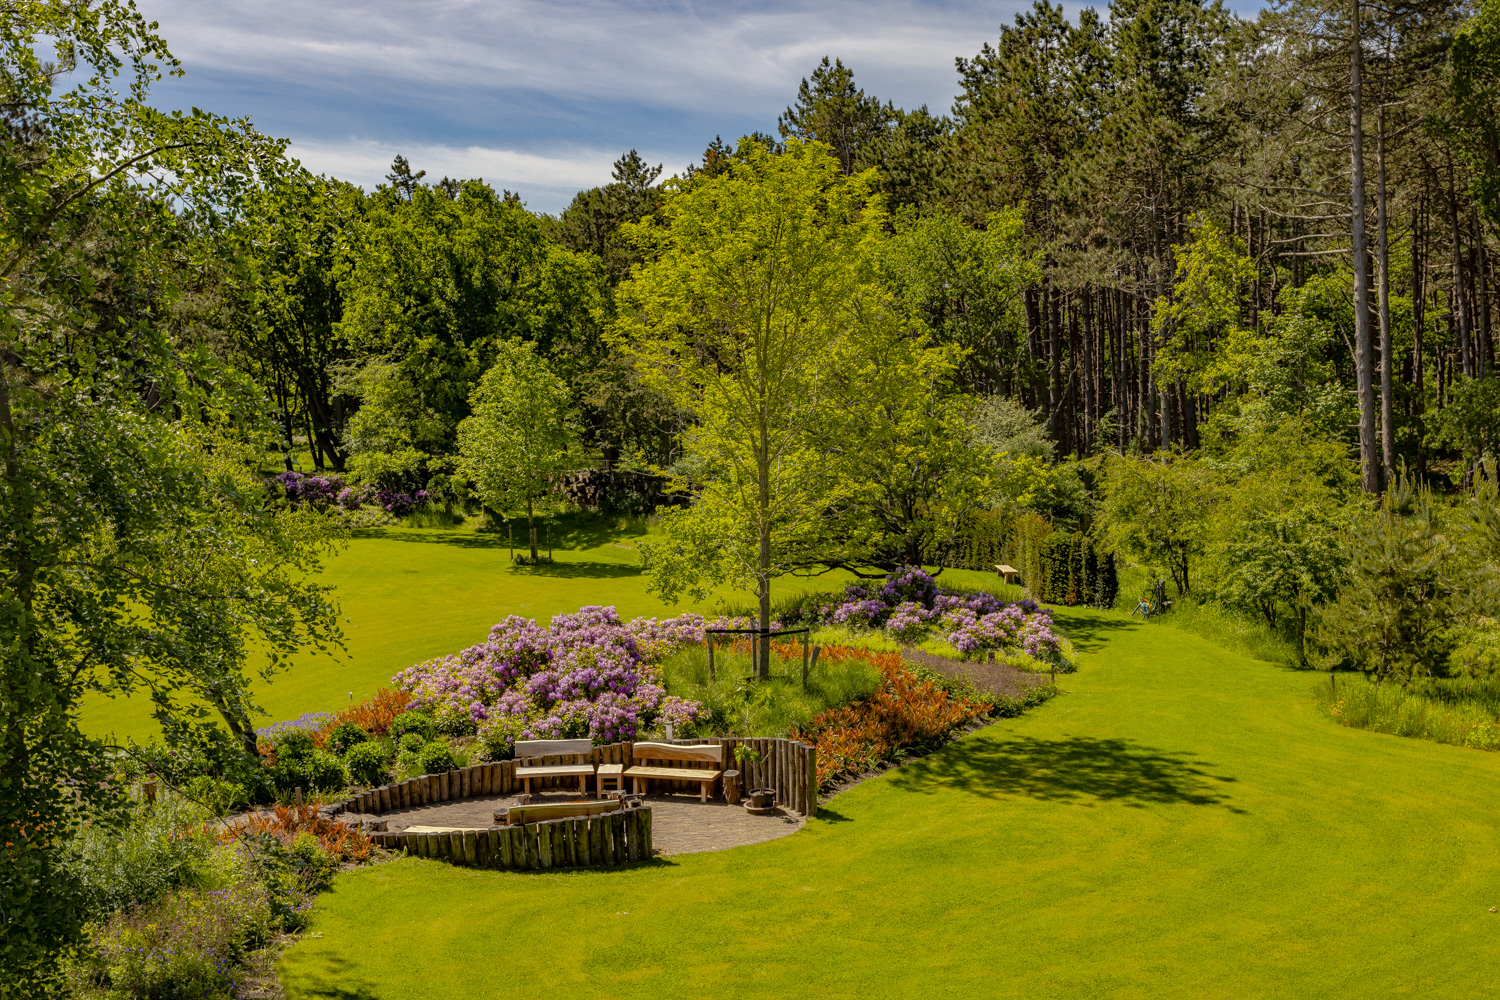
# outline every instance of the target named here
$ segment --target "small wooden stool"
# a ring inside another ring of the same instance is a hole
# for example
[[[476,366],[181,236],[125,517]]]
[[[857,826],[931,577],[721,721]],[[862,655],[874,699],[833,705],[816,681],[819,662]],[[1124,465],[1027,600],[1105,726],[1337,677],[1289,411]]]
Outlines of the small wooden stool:
[[[625,764],[600,764],[596,770],[596,797],[603,796],[606,790],[605,785],[606,781],[614,782],[614,790],[623,792],[625,787],[623,781]]]

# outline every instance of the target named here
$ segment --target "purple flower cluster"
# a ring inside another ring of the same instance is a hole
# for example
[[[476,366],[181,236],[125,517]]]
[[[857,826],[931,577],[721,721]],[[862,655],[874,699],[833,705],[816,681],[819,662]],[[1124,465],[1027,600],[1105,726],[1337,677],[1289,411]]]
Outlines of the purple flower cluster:
[[[917,567],[902,567],[877,584],[851,584],[845,588],[842,598],[805,604],[798,611],[799,621],[812,625],[824,623],[882,629],[901,642],[916,643],[934,627],[955,637],[952,643],[966,653],[985,648],[1014,647],[1046,658],[1059,648],[1050,617],[1037,618],[1039,606],[1029,598],[1012,604],[989,592],[960,592],[941,589],[931,575]]]
[[[698,718],[702,706],[667,696],[657,684],[654,663],[680,645],[702,641],[704,622],[700,615],[686,615],[672,619],[641,619],[625,625],[613,607],[587,606],[573,614],[557,615],[545,630],[533,620],[512,615],[492,628],[486,640],[459,653],[426,661],[397,674],[392,682],[413,695],[411,706],[440,716],[463,713],[480,723],[503,724],[524,739],[589,737],[604,742],[631,738],[658,717],[681,726]]]
[[[336,502],[341,490],[345,489],[343,479],[337,475],[308,475],[294,471],[287,471],[273,477],[271,481],[284,491],[287,500],[295,506],[305,503],[323,509]]]
[[[284,733],[297,730],[313,733],[325,727],[334,717],[330,712],[308,712],[290,720],[284,720],[256,730],[257,735],[261,738],[269,741]]]
[[[1013,649],[1042,660],[1055,659],[1061,652],[1061,644],[1055,632],[1050,612],[1037,608],[1033,602],[1024,602],[1032,606],[1029,611],[1019,603],[979,617],[965,607],[945,613],[943,622],[954,630],[949,634],[949,642],[966,656],[984,649]]]
[[[395,516],[402,516],[429,502],[430,496],[426,490],[418,490],[415,494],[381,489],[368,485],[349,485],[338,475],[309,475],[289,470],[271,479],[294,507],[307,504],[321,510],[334,506],[350,511],[362,509],[365,505],[374,505]]]

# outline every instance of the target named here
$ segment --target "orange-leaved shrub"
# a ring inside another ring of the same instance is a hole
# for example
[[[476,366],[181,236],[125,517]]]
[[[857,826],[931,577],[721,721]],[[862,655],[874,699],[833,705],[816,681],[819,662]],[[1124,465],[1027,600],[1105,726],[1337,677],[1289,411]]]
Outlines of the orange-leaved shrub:
[[[816,746],[819,788],[827,789],[843,778],[867,772],[883,761],[895,761],[911,750],[928,748],[945,741],[954,729],[991,713],[995,705],[988,699],[952,695],[937,684],[924,679],[907,667],[899,654],[873,652],[850,647],[824,647],[820,656],[836,659],[864,658],[880,669],[882,681],[876,691],[845,706],[824,711],[813,719],[808,729],[792,732],[791,737]]]
[[[330,856],[346,862],[364,862],[370,857],[372,846],[370,839],[363,833],[350,825],[320,815],[321,800],[313,800],[302,804],[275,805],[269,813],[251,813],[240,822],[223,830],[218,838],[223,842],[231,842],[247,834],[268,834],[275,837],[289,847],[302,832],[311,833]]]
[[[318,736],[324,736],[340,723],[352,722],[371,735],[382,736],[386,734],[392,721],[406,709],[411,700],[411,693],[393,688],[382,688],[361,702],[347,707],[334,714],[334,718]]]

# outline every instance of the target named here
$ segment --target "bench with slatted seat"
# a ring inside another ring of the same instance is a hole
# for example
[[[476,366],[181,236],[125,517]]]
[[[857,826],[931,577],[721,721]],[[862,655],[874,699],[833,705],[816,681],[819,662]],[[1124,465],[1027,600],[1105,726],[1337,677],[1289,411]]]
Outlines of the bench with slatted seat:
[[[493,812],[496,825],[507,826],[550,820],[600,816],[620,810],[623,804],[618,800],[589,802],[547,803],[515,806]]]
[[[592,741],[588,739],[515,741],[515,755],[518,765],[515,771],[516,777],[522,780],[526,795],[530,795],[530,780],[542,778],[578,776],[580,793],[588,796],[588,778],[596,773],[594,766],[583,759],[590,755],[593,748]],[[531,761],[546,757],[573,757],[576,763],[568,764],[534,765]]]
[[[631,779],[636,793],[643,793],[650,779],[667,780],[696,781],[700,783],[700,801],[706,802],[714,783],[722,775],[722,770],[677,766],[673,764],[714,763],[722,767],[724,749],[722,745],[678,745],[662,743],[641,742],[634,744],[632,759],[637,762],[656,761],[667,766],[654,766],[638,763],[624,772],[624,776]]]

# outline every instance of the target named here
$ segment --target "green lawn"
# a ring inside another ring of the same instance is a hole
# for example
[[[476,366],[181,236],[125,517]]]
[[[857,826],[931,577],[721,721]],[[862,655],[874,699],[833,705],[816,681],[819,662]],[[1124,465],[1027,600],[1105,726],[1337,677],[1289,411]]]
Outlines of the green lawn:
[[[312,933],[286,953],[282,971],[292,997],[565,998],[651,997],[1468,997],[1492,992],[1499,946],[1500,826],[1500,756],[1340,727],[1317,713],[1308,694],[1314,678],[1231,653],[1191,634],[1102,612],[1063,612],[1084,654],[1081,672],[1063,679],[1065,694],[1019,719],[997,723],[930,757],[841,794],[804,832],[769,844],[597,873],[500,874],[407,859],[345,874],[318,903]]]
[[[387,684],[395,672],[429,657],[456,652],[483,639],[491,625],[511,613],[546,621],[558,613],[571,612],[586,604],[615,605],[623,618],[677,612],[646,592],[637,545],[644,531],[617,531],[600,522],[584,521],[554,535],[555,565],[531,568],[512,565],[505,537],[478,533],[468,526],[454,530],[394,528],[364,531],[327,563],[322,579],[333,587],[345,617],[347,654],[306,655],[269,685],[257,685],[258,697],[268,712],[265,722],[295,717],[303,712],[334,709]],[[159,737],[145,698],[115,699],[93,696],[84,701],[81,724],[89,733],[141,740]],[[778,580],[777,594],[838,586],[847,576],[832,573],[815,581]],[[973,584],[993,576],[949,570],[943,578]],[[744,604],[746,596],[721,588],[720,594]]]

